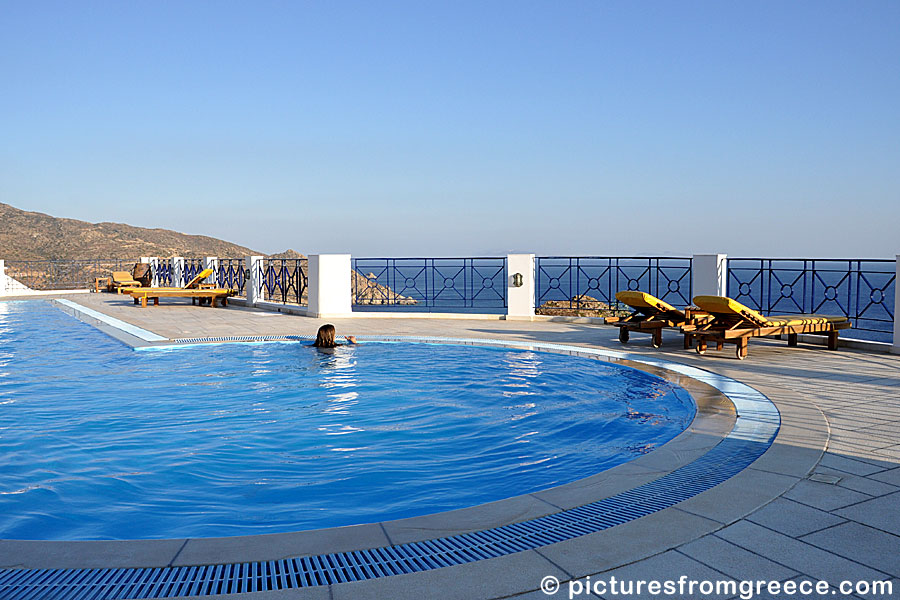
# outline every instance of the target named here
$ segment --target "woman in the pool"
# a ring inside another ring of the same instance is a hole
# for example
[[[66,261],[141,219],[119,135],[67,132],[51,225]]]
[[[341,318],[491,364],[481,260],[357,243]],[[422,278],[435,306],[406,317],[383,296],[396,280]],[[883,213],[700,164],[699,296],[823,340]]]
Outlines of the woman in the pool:
[[[335,341],[335,327],[331,324],[323,324],[318,330],[315,342],[313,344],[314,347],[321,348],[333,348],[345,344],[340,344]],[[353,336],[344,336],[348,343],[349,344],[356,344],[356,338]]]

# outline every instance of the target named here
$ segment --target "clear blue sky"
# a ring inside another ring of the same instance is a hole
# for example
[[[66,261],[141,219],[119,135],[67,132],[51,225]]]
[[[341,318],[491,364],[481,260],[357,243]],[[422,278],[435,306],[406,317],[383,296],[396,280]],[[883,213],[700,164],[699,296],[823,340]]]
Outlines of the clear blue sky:
[[[37,2],[0,1],[0,202],[59,216],[173,229],[222,237],[263,251],[348,252],[361,256],[419,256],[501,254],[510,251],[571,254],[676,254],[716,251],[738,256],[888,257],[900,252],[900,2],[461,2]]]

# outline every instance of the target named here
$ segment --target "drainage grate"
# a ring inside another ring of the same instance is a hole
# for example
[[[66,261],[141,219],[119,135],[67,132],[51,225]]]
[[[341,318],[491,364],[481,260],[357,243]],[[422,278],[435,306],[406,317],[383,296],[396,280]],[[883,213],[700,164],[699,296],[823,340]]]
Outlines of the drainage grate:
[[[705,381],[723,392],[734,402],[739,416],[732,431],[719,444],[698,459],[652,482],[589,504],[526,521],[476,532],[393,546],[272,561],[183,567],[92,569],[0,569],[0,598],[7,600],[114,600],[136,598],[165,598],[227,594],[321,586],[425,571],[513,554],[601,531],[665,509],[718,485],[743,470],[769,448],[781,424],[777,410],[765,396],[742,383],[683,365],[659,364]],[[633,355],[553,345],[555,349],[657,364],[663,362]],[[250,338],[205,338],[201,341],[265,341],[261,337],[277,339],[305,339],[305,336],[254,336]]]

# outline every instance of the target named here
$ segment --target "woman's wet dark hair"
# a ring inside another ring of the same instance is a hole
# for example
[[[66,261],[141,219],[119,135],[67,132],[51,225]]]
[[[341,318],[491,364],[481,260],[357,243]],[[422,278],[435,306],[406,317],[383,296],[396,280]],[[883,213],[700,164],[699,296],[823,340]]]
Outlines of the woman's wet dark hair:
[[[331,324],[323,324],[318,330],[315,342],[314,342],[313,346],[320,348],[335,348],[338,344],[335,343],[335,327]]]

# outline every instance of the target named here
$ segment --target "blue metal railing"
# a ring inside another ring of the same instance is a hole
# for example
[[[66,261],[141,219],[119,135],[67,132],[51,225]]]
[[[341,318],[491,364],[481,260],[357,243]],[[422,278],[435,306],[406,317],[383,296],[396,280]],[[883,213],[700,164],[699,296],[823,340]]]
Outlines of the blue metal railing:
[[[492,313],[501,312],[507,307],[507,266],[505,257],[473,257],[469,258],[361,258],[353,259],[352,285],[353,289],[353,310],[362,311],[379,309],[438,312],[477,312]]]
[[[154,272],[154,276],[159,287],[171,287],[173,284],[173,272],[171,259],[162,259],[162,258],[157,261]]]
[[[308,259],[282,259],[264,258],[259,263],[259,276],[260,290],[263,300],[302,305],[307,305],[308,301],[306,293],[308,284]]]
[[[184,286],[201,272],[204,270],[204,266],[205,264],[204,259],[196,258],[185,258],[183,263],[182,274],[182,279],[179,285]]]
[[[615,297],[616,292],[626,290],[638,290],[646,292],[676,306],[688,306],[692,297],[692,259],[688,257],[573,257],[546,256],[536,258],[536,308],[538,312],[548,311],[550,307],[574,310],[596,310],[602,306],[612,308],[617,305]]]
[[[244,296],[245,278],[245,272],[244,259],[238,259],[220,258],[218,261],[218,268],[216,274],[216,283],[219,287],[235,289],[238,296]]]
[[[792,314],[815,313],[847,316],[853,325],[853,330],[846,333],[845,337],[889,342],[893,340],[894,301],[896,290],[896,264],[895,260],[728,258],[728,296],[764,314]]]

